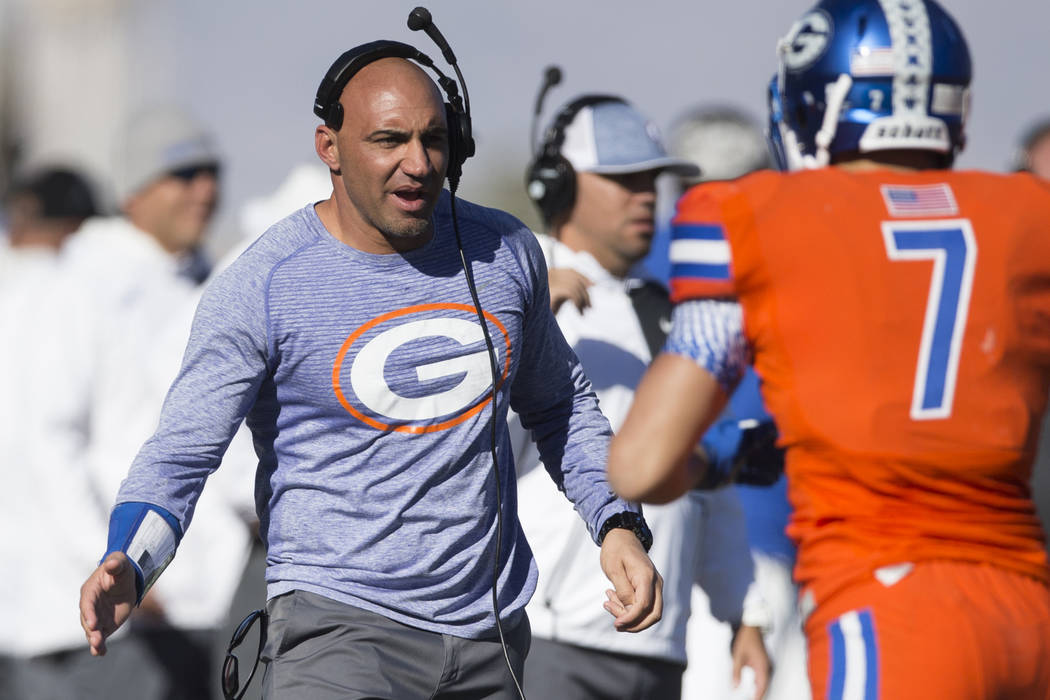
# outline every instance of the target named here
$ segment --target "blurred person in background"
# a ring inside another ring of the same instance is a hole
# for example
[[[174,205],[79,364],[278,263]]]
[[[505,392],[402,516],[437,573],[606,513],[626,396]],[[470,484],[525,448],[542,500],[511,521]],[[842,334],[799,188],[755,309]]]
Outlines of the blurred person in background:
[[[704,464],[691,456],[694,439],[717,417],[749,361],[762,379],[762,395],[780,430],[792,509],[788,532],[798,545],[797,565],[810,682],[815,698],[986,698],[1026,700],[1050,699],[1050,569],[1030,489],[1031,467],[1050,384],[1050,184],[1030,175],[951,170],[964,145],[973,67],[966,39],[952,17],[934,1],[824,0],[806,12],[777,44],[779,68],[769,88],[771,134],[778,163],[793,172],[761,171],[735,181],[698,184],[679,201],[674,242],[703,240],[707,245],[686,246],[671,285],[677,303],[668,348],[651,366],[610,452],[609,481],[624,496],[662,502],[686,490],[703,474]]]
[[[1024,132],[1014,157],[1013,170],[1021,172],[1028,172],[1044,180],[1050,181],[1050,117],[1045,117],[1032,125]],[[1050,546],[1050,413],[1044,416],[1040,450],[1033,469],[1033,495],[1041,517],[1048,549]]]
[[[321,163],[305,162],[293,166],[275,190],[269,194],[249,199],[243,206],[238,217],[243,244],[235,247],[241,252],[276,222],[311,202],[319,202],[329,197],[333,191],[330,173]]]
[[[720,546],[713,538],[725,536],[719,521],[720,510],[742,508],[746,519],[747,539],[754,563],[755,583],[768,610],[768,623],[764,636],[774,670],[766,697],[770,700],[803,700],[809,696],[805,665],[805,644],[797,611],[797,592],[791,573],[795,558],[795,547],[785,533],[790,509],[786,496],[786,481],[782,474],[773,485],[736,484],[712,491],[703,502],[705,509],[704,546]],[[768,142],[758,124],[745,113],[733,107],[721,105],[697,106],[687,110],[672,123],[668,133],[669,152],[700,166],[700,176],[674,178],[672,195],[676,201],[690,186],[709,181],[729,180],[772,166]],[[733,630],[716,615],[709,614],[708,586],[694,586],[693,612],[686,637],[690,661],[683,683],[685,697],[723,698],[735,696],[725,680],[731,661],[728,649]],[[709,430],[708,440],[734,440],[741,421],[771,422],[759,392],[759,379],[750,367],[717,423]],[[670,219],[663,225],[663,260],[645,259],[649,269],[668,272],[660,281],[667,285],[675,259],[670,243]],[[768,444],[765,449],[751,451],[748,460],[783,460],[783,452]],[[764,439],[776,439],[773,430]],[[707,580],[718,579],[716,571]]]
[[[63,254],[61,283],[52,296],[63,331],[62,343],[45,349],[63,369],[63,388],[54,398],[48,432],[69,448],[69,458],[88,474],[94,488],[90,496],[106,518],[128,464],[154,430],[168,386],[176,375],[200,289],[209,267],[201,245],[219,201],[220,156],[211,138],[197,122],[177,107],[157,106],[134,114],[119,134],[114,172],[120,215],[89,219],[70,239]],[[251,535],[244,516],[250,511],[255,455],[247,455],[215,478],[215,487],[196,505],[196,530],[184,541],[184,555],[135,614],[127,638],[115,640],[116,654],[97,667],[120,664],[102,685],[90,685],[82,692],[102,697],[169,698],[208,698],[218,690],[218,672],[212,666],[218,631],[223,625],[250,551]]]
[[[1029,172],[1044,180],[1050,180],[1050,118],[1044,118],[1030,127],[1025,133],[1021,141],[1015,161],[1015,170]]]
[[[97,215],[98,211],[92,187],[85,177],[75,170],[62,167],[47,167],[39,170],[27,177],[16,181],[10,190],[6,204],[6,235],[0,239],[8,250],[44,252],[57,252],[68,236],[76,230],[87,218]]]
[[[59,279],[59,248],[83,220],[98,213],[92,186],[78,172],[64,168],[46,168],[14,182],[6,203],[9,230],[0,240],[0,450],[5,487],[0,492],[0,561],[4,561],[4,574],[0,578],[0,614],[5,622],[0,630],[0,698],[75,698],[78,682],[103,675],[100,669],[85,666],[88,656],[80,651],[82,633],[59,602],[76,595],[84,567],[93,565],[95,556],[86,545],[105,530],[105,517],[90,498],[91,488],[84,470],[75,468],[56,447],[54,437],[42,431],[43,417],[53,397],[47,389],[60,387],[45,380],[59,373],[40,350],[46,343],[55,346],[62,341],[57,326],[48,320],[44,301]]]
[[[551,234],[539,236],[549,269],[552,305],[562,332],[580,360],[615,431],[631,403],[635,385],[662,344],[671,317],[666,288],[637,278],[632,269],[648,253],[654,231],[657,178],[662,172],[690,178],[700,174],[696,165],[667,154],[651,121],[619,96],[583,95],[562,106],[550,122],[527,175],[527,188]],[[533,696],[570,700],[627,698],[660,700],[682,696],[682,675],[686,665],[686,623],[690,615],[690,589],[705,567],[717,571],[719,610],[739,624],[743,599],[752,575],[739,507],[735,524],[719,531],[731,541],[727,558],[697,545],[704,528],[703,496],[694,493],[664,506],[647,506],[644,513],[655,535],[650,555],[664,578],[664,614],[660,624],[634,635],[620,635],[596,606],[607,587],[585,528],[545,471],[530,437],[518,426],[512,431],[518,476],[519,516],[537,560],[539,575],[536,593],[527,608],[533,631],[533,644],[526,662],[526,690]],[[733,654],[739,666],[752,665],[758,678],[758,697],[768,674],[768,662],[757,626],[744,626],[736,641]],[[731,672],[726,665],[724,683],[729,686]]]
[[[273,224],[307,204],[322,201],[332,194],[332,185],[329,172],[321,164],[299,163],[291,168],[277,188],[271,192],[248,199],[238,213],[237,220],[239,237],[212,266],[209,279],[216,277],[233,262]]]

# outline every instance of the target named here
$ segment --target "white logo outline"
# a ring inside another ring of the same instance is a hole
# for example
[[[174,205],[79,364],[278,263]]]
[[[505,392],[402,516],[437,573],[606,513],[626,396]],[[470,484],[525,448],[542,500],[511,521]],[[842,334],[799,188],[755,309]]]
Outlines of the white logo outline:
[[[350,382],[357,399],[372,412],[394,422],[427,422],[468,409],[491,390],[491,373],[487,351],[483,349],[467,355],[416,366],[416,377],[421,382],[463,374],[462,379],[454,386],[440,392],[414,398],[401,395],[389,385],[384,374],[384,369],[391,355],[409,342],[434,337],[450,338],[464,347],[484,341],[483,331],[476,320],[444,317],[405,322],[381,332],[366,343],[353,359],[350,369]]]
[[[386,361],[394,351],[411,341],[428,337],[446,337],[464,346],[483,340],[483,331],[477,320],[475,307],[453,303],[435,303],[407,307],[384,314],[365,323],[352,332],[342,344],[332,368],[332,385],[339,403],[355,418],[376,429],[418,434],[443,430],[457,425],[478,412],[491,402],[491,371],[486,350],[416,366],[416,376],[421,382],[462,374],[455,386],[433,395],[417,399],[401,396],[391,389],[383,376]],[[366,414],[354,406],[342,390],[343,363],[365,333],[395,319],[419,313],[450,310],[468,312],[471,320],[444,315],[439,317],[399,324],[374,336],[352,356],[347,378],[358,401],[367,409],[388,423]],[[511,342],[505,326],[491,313],[483,311],[485,319],[503,335],[503,365],[499,385],[506,381],[510,366]],[[501,352],[496,347],[497,367]],[[447,420],[435,423],[440,418],[449,416]]]
[[[833,30],[833,19],[823,10],[813,10],[805,15],[792,26],[788,34],[780,43],[782,60],[787,70],[794,72],[807,68],[821,58],[830,44]]]

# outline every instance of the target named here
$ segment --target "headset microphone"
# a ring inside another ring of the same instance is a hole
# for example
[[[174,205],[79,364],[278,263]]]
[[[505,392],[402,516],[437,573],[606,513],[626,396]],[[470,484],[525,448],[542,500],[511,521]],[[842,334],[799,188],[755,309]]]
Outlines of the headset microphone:
[[[459,124],[461,131],[459,145],[462,151],[459,158],[461,163],[465,159],[475,155],[475,144],[472,134],[469,93],[462,74],[459,68],[454,54],[446,40],[434,24],[431,14],[425,7],[416,7],[410,12],[407,22],[408,28],[413,31],[423,30],[440,49],[444,58],[454,70],[463,93],[461,106],[459,102],[459,95],[450,95],[449,99],[453,106],[461,111],[464,117]],[[459,178],[458,167],[451,172],[453,176],[449,178],[453,194]]]
[[[533,117],[532,126],[530,130],[530,153],[532,153],[536,147],[536,135],[543,103],[547,94],[551,88],[560,84],[563,76],[561,69],[556,65],[552,65],[546,68],[543,82],[536,98]]]
[[[454,53],[443,36],[433,23],[432,15],[425,7],[416,7],[411,12],[408,18],[407,24],[409,29],[413,31],[423,30],[434,42],[440,49],[447,63],[454,66],[457,62]]]

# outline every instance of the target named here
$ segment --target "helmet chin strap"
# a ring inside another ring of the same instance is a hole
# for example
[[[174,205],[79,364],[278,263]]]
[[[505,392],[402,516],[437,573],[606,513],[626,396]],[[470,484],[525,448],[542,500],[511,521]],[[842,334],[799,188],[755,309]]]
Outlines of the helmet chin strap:
[[[846,98],[852,85],[852,77],[847,74],[840,74],[836,81],[825,86],[825,100],[826,106],[821,128],[815,136],[815,142],[817,149],[815,156],[811,156],[816,164],[808,167],[818,168],[827,166],[830,162],[830,153],[829,148],[837,130],[838,121]]]
[[[786,163],[788,171],[795,171],[807,168],[806,161],[806,156],[803,154],[796,135],[794,131],[784,123],[782,121],[778,126],[783,144],[783,148],[787,163]]]
[[[782,122],[780,128],[788,163],[789,170],[813,169],[823,168],[830,164],[830,146],[836,132],[841,111],[853,82],[852,77],[847,74],[840,74],[836,81],[825,86],[825,102],[826,106],[821,126],[814,139],[816,148],[816,154],[804,154],[794,131]]]

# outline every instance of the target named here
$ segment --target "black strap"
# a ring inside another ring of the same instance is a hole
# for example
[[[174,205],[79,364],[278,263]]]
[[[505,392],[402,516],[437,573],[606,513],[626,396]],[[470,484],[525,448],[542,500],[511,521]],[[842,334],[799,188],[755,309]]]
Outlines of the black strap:
[[[652,357],[655,358],[662,348],[666,340],[671,323],[671,316],[672,304],[670,300],[668,291],[660,284],[650,281],[645,281],[629,289],[628,293]]]

